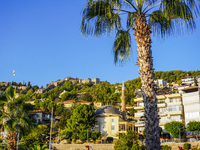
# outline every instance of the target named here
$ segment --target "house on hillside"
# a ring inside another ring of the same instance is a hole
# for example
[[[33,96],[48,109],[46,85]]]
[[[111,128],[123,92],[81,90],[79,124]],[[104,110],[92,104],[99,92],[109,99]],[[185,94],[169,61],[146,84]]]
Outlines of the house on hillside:
[[[50,121],[51,117],[51,114],[46,112],[44,112],[40,110],[35,110],[31,112],[30,113],[30,114],[33,118],[34,119],[36,124],[39,124],[50,125],[51,119]]]
[[[119,137],[118,135],[121,133],[126,133],[128,129],[134,131],[134,127],[135,123],[132,121],[127,121],[126,118],[126,113],[127,115],[126,108],[126,103],[125,98],[126,100],[125,93],[125,87],[123,82],[122,88],[121,105],[121,111],[120,111],[115,107],[110,105],[106,105],[98,108],[95,113],[96,120],[97,122],[95,128],[95,130],[101,132],[102,137],[113,137],[114,139],[118,139]]]

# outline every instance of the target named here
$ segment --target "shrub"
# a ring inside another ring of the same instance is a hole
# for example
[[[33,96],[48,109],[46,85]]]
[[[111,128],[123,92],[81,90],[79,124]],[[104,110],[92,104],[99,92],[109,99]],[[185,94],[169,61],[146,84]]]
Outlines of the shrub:
[[[112,143],[113,141],[113,137],[107,137],[106,141],[109,143]]]
[[[193,150],[200,150],[200,148],[196,147],[198,146],[194,146],[190,149]]]
[[[132,150],[146,150],[146,149],[145,145],[141,145],[141,147],[138,143],[134,143],[131,149]]]
[[[167,145],[163,145],[162,148],[162,150],[171,150],[173,148]]]
[[[80,132],[79,137],[79,139],[83,141],[83,140],[87,140],[87,131],[82,131],[84,132]],[[89,134],[88,137],[89,139]]]
[[[101,133],[96,131],[92,131],[94,132],[91,132],[91,139],[92,137],[93,141],[96,141],[96,138],[97,140],[100,136],[101,138]]]
[[[189,150],[191,148],[191,144],[187,143],[184,143],[183,148],[185,150]]]
[[[72,137],[72,133],[73,135],[72,131],[62,130],[60,134],[61,138],[64,139],[71,139]]]

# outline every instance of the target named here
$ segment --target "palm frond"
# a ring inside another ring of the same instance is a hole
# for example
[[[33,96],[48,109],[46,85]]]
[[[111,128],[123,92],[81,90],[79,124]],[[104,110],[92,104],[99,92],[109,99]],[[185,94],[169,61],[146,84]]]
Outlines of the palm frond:
[[[131,28],[135,20],[136,14],[137,16],[136,12],[130,12],[129,14],[128,12],[127,22],[127,26],[128,30]]]
[[[131,43],[131,37],[128,31],[120,30],[119,30],[116,35],[116,37],[113,48],[114,50],[114,60],[115,64],[118,62],[122,62],[130,59]]]
[[[175,32],[182,33],[183,30],[184,32],[183,26],[185,25],[187,30],[190,32],[192,32],[195,28],[196,27],[191,9],[187,6],[185,2],[180,2],[177,0],[164,0],[162,4],[161,5],[161,9],[158,11],[153,11],[149,18],[150,25],[155,33],[160,34],[163,38],[165,35],[169,35],[174,33]]]
[[[200,1],[198,0],[184,0],[181,2],[184,2],[192,11],[196,16],[197,17],[199,17],[200,15]]]
[[[166,18],[165,17],[163,13],[164,12],[162,12],[158,10],[159,11],[156,11],[152,12],[149,18],[149,26],[150,24],[152,31],[153,29],[153,33],[155,33],[159,35],[161,35],[161,37],[163,37],[167,34],[171,34],[169,33],[174,31],[172,31],[173,29],[172,23],[170,19],[169,20]]]
[[[10,100],[14,98],[15,98],[15,89],[11,88],[13,87],[8,87],[5,91],[6,98]]]
[[[85,35],[95,35],[97,36],[105,34],[105,33],[110,34],[110,33],[114,28],[119,29],[121,26],[119,14],[114,12],[114,9],[115,5],[112,5],[111,1],[107,0],[109,1],[96,1],[89,3],[87,3],[85,8],[83,12],[83,15],[81,27],[81,32]]]

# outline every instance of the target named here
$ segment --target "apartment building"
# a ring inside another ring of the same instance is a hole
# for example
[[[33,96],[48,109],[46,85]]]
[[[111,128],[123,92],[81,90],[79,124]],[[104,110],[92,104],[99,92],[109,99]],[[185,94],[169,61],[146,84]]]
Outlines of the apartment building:
[[[186,125],[191,121],[200,121],[200,94],[199,87],[197,86],[193,86],[183,89],[182,90],[182,97],[184,108],[185,121],[185,125]]]
[[[164,124],[168,122],[170,122],[174,120],[177,121],[184,122],[184,118],[182,101],[181,96],[180,94],[168,94],[164,95],[164,94],[162,95],[157,95],[157,100],[158,100],[157,104],[159,117],[160,117],[160,121],[159,126],[163,128],[164,130]],[[143,98],[141,96],[140,98],[136,98],[134,101],[138,104],[133,108],[137,111],[135,114],[135,118],[137,121],[135,124],[136,130],[138,133],[142,133],[145,127],[144,108]]]
[[[196,77],[197,84],[200,88],[200,75]]]
[[[196,78],[194,77],[188,76],[181,79],[181,80],[183,84],[188,84],[193,85],[193,86],[197,84],[196,82]]]

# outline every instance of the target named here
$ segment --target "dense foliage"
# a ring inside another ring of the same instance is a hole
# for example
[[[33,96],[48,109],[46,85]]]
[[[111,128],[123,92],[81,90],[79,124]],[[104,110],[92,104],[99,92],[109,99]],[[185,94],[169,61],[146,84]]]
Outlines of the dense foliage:
[[[72,133],[78,133],[83,132],[83,131],[88,129],[89,128],[94,127],[95,123],[95,113],[93,104],[88,105],[84,104],[82,104],[77,105],[75,109],[74,109],[72,114],[70,118],[69,120],[68,118],[67,124],[67,128],[72,131],[74,132]]]
[[[179,133],[180,135],[179,130],[181,133],[181,137],[183,135],[184,129],[184,124],[181,122],[175,121],[171,121],[173,122],[167,123],[164,125],[165,130],[169,133],[175,138],[179,138]]]
[[[119,139],[116,143],[115,141],[114,149],[117,150],[143,150],[147,149],[142,145],[141,147],[138,143],[138,138],[135,132],[131,131],[128,131],[127,134],[120,134]]]
[[[171,71],[155,71],[155,79],[164,79],[168,82],[170,83],[173,82],[180,82],[181,80],[181,78],[188,76],[196,77],[196,76],[200,75],[200,70],[194,71],[184,71],[178,70],[175,70]]]
[[[200,121],[190,121],[187,125],[187,131],[191,131],[196,135],[194,136],[198,136],[200,133]],[[198,141],[198,137],[196,137],[197,139]]]

